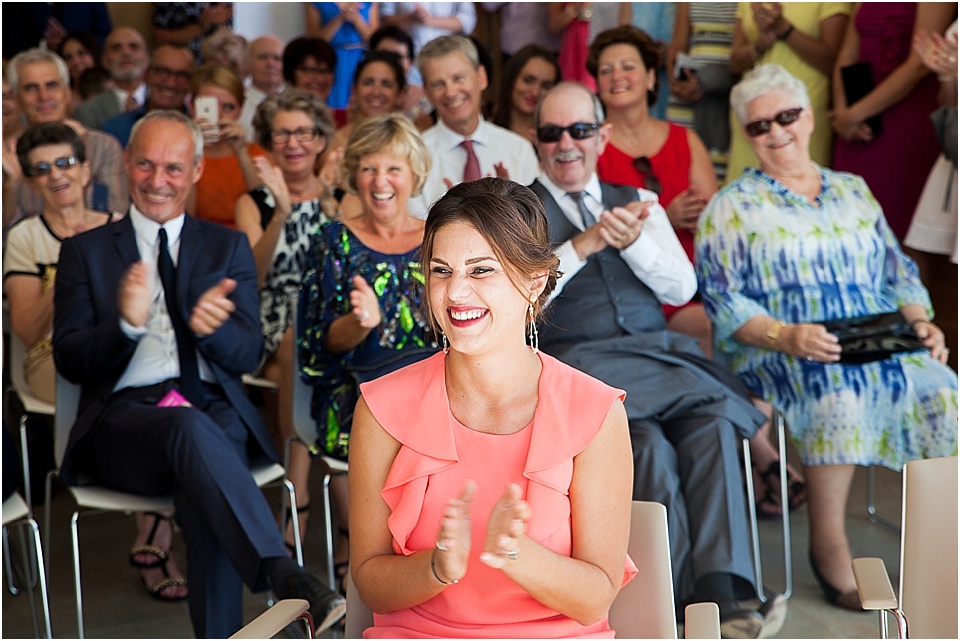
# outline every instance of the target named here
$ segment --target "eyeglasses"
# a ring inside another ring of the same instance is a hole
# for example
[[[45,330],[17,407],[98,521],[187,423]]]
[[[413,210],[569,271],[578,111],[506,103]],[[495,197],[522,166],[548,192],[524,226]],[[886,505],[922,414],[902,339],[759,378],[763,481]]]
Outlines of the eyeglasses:
[[[598,123],[577,122],[564,127],[553,125],[549,125],[541,127],[537,130],[537,137],[540,142],[547,143],[554,143],[560,141],[564,132],[568,132],[573,140],[582,140],[590,138],[596,135],[600,127]]]
[[[632,164],[635,169],[644,176],[644,189],[655,192],[658,196],[662,194],[663,188],[661,181],[654,175],[652,165],[650,159],[646,156],[643,156],[633,159]]]
[[[79,163],[79,159],[75,156],[70,156],[66,157],[61,157],[56,159],[51,162],[40,162],[33,165],[28,168],[28,176],[33,177],[46,176],[51,174],[53,166],[62,171]]]
[[[319,132],[316,128],[299,128],[293,131],[284,129],[276,129],[270,131],[270,137],[273,143],[278,144],[284,144],[293,136],[299,142],[309,142],[314,140],[318,136]]]
[[[772,123],[775,122],[781,126],[785,127],[798,120],[804,108],[802,107],[797,107],[777,113],[772,119],[763,119],[751,122],[743,126],[749,137],[758,137],[767,133],[770,131]]]
[[[315,67],[301,66],[295,70],[307,75],[332,75],[333,71],[329,68],[321,68]]]
[[[178,71],[166,67],[158,66],[151,66],[150,70],[159,76],[164,79],[175,78],[176,81],[183,82],[188,82],[191,77],[190,73],[182,70]]]

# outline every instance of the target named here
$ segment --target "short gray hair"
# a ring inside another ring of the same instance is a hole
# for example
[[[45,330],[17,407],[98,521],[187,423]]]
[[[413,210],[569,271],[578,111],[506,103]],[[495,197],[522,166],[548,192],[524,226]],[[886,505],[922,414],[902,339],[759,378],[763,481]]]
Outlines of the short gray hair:
[[[540,114],[542,105],[548,96],[558,90],[569,88],[580,89],[591,98],[594,110],[594,113],[597,124],[603,124],[605,117],[604,107],[599,97],[583,84],[573,81],[565,81],[555,85],[549,90],[542,95],[535,108],[533,116],[535,129],[539,129],[540,125]]]
[[[769,63],[758,66],[746,73],[738,84],[733,87],[730,96],[730,105],[741,124],[746,124],[748,104],[755,99],[764,95],[775,92],[784,93],[797,101],[799,107],[806,107],[810,105],[810,98],[805,84],[779,64]]]
[[[18,79],[19,81],[19,67],[26,64],[45,63],[55,64],[61,80],[65,88],[69,88],[70,84],[69,70],[65,61],[59,56],[52,52],[42,50],[38,48],[33,48],[22,52],[13,57],[8,66],[7,73],[7,78],[12,90],[15,94],[19,94]]]
[[[271,132],[274,120],[278,112],[285,111],[301,111],[311,119],[315,128],[328,144],[335,131],[333,121],[328,108],[321,99],[311,92],[290,87],[280,93],[270,96],[261,102],[256,111],[252,123],[255,131],[258,144],[265,150],[272,151],[273,147]]]
[[[145,122],[156,120],[178,123],[186,127],[190,133],[193,140],[194,148],[194,166],[198,165],[203,156],[203,150],[204,146],[203,135],[199,126],[196,122],[181,112],[170,110],[155,110],[148,112],[135,123],[131,131],[129,139],[130,143],[127,148],[132,147],[132,144],[137,135],[139,130]]]
[[[436,38],[428,42],[416,56],[415,64],[423,76],[425,63],[431,59],[438,59],[457,52],[462,53],[471,63],[474,69],[478,70],[480,66],[479,53],[475,44],[469,38],[459,35],[450,35]]]

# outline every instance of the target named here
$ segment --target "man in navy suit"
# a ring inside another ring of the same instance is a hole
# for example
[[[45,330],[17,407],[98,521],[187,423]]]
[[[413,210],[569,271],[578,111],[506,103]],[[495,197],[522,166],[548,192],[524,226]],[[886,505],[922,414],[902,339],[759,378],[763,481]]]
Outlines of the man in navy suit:
[[[248,470],[250,458],[277,458],[259,414],[245,396],[240,376],[258,364],[262,345],[255,263],[245,236],[229,229],[185,216],[186,197],[203,172],[202,137],[198,127],[184,115],[168,110],[147,114],[135,125],[125,159],[132,204],[127,218],[66,240],[62,247],[55,293],[54,351],[58,372],[82,388],[77,421],[72,430],[61,472],[66,483],[82,483],[87,479],[120,490],[148,495],[172,494],[187,548],[190,613],[198,637],[227,637],[242,626],[242,582],[255,591],[271,587],[279,598],[306,598],[320,630],[330,626],[345,613],[345,601],[291,561],[270,509]]]

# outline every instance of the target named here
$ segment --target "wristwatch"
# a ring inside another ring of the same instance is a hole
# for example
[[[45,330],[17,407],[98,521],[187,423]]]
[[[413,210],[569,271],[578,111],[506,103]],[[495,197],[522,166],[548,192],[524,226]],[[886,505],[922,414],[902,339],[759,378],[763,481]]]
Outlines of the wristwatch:
[[[785,321],[779,320],[772,323],[765,333],[767,337],[770,341],[771,345],[774,345],[779,337],[782,330],[786,325]]]

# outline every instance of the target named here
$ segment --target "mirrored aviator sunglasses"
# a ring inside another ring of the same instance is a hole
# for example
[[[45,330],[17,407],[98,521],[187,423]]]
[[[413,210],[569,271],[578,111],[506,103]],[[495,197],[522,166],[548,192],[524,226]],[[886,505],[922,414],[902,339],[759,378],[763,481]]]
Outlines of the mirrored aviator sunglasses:
[[[29,177],[36,177],[49,175],[54,167],[62,171],[72,166],[76,165],[79,161],[76,156],[59,157],[48,164],[48,162],[39,162],[29,167]]]
[[[578,122],[564,127],[553,125],[548,125],[541,127],[537,130],[537,137],[539,142],[548,143],[554,143],[560,141],[565,131],[569,133],[572,139],[577,140],[582,140],[590,138],[596,135],[601,125],[594,123]]]
[[[802,107],[797,107],[780,112],[771,119],[763,119],[751,122],[743,126],[749,137],[757,137],[765,134],[769,132],[774,121],[782,127],[789,125],[798,120],[804,108]]]

